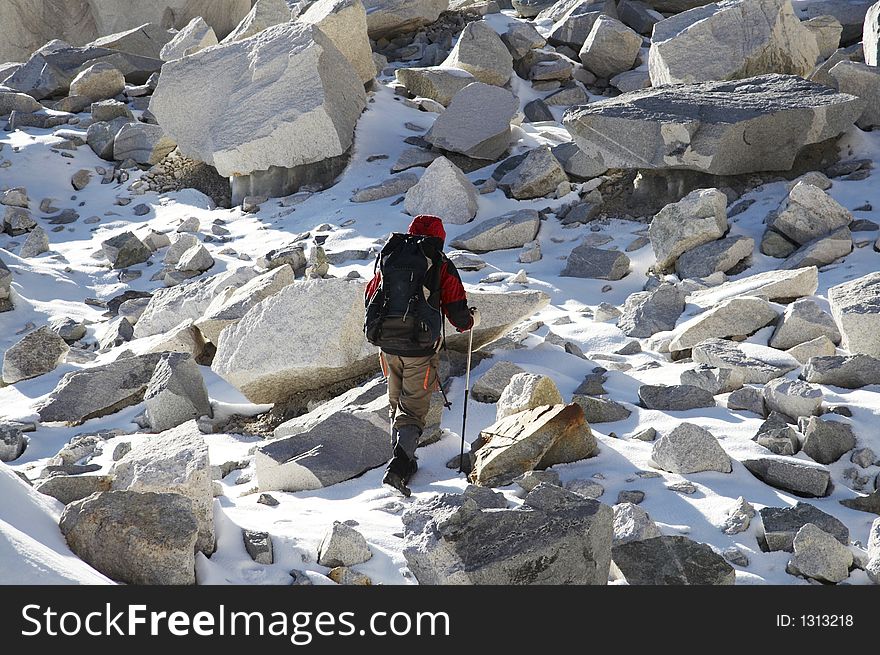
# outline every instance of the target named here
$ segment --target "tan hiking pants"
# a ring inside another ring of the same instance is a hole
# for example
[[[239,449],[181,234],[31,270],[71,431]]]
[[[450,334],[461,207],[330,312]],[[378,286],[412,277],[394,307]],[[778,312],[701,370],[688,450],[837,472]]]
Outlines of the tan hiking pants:
[[[388,393],[392,420],[392,447],[399,445],[406,453],[408,457],[413,458],[422,431],[425,426],[433,392],[439,388],[438,372],[439,360],[439,353],[421,357],[408,357],[388,354],[381,353],[383,371],[388,381]]]

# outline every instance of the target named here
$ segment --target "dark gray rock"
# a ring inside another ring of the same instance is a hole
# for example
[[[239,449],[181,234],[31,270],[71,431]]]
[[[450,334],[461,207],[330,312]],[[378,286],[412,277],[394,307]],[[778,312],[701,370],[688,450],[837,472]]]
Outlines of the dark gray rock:
[[[444,494],[419,501],[404,516],[404,554],[410,569],[421,584],[492,584],[515,585],[542,584],[606,584],[610,565],[612,536],[612,509],[606,505],[552,485],[539,484],[526,497],[522,507],[514,509],[485,510],[469,495]]]
[[[765,507],[757,511],[760,519],[757,535],[759,544],[764,551],[792,551],[794,537],[801,528],[808,523],[812,523],[824,531],[833,535],[841,544],[849,545],[849,530],[841,521],[808,503],[798,502],[795,506],[782,508],[774,507]]]
[[[0,423],[0,462],[10,462],[15,460],[23,454],[27,446],[28,441],[18,426],[4,423]]]
[[[693,409],[708,407],[715,407],[715,400],[713,394],[702,388],[689,385],[643,385],[639,387],[638,393],[641,403],[645,408],[666,411],[685,411]]]
[[[274,564],[273,544],[270,533],[250,530],[243,530],[243,540],[246,551],[253,561],[260,564],[269,565]]]
[[[804,432],[804,440],[803,451],[815,461],[824,464],[830,464],[840,459],[843,455],[856,447],[856,439],[851,425],[840,421],[823,420],[817,417],[810,417]]]
[[[531,122],[553,121],[555,119],[547,104],[541,99],[535,99],[525,105],[523,111],[527,120]]]
[[[794,460],[779,457],[743,460],[742,464],[756,477],[772,487],[784,490],[803,497],[823,497],[829,494],[832,488],[830,474],[826,469],[807,465]]]
[[[102,249],[105,256],[111,263],[112,267],[118,269],[127,268],[147,261],[153,252],[136,236],[131,232],[125,232],[102,242]]]
[[[630,272],[630,260],[623,252],[609,250],[604,250],[586,245],[579,245],[570,254],[561,275],[567,277],[572,277],[611,280],[620,280]]]
[[[4,352],[2,370],[2,381],[6,384],[12,384],[48,373],[57,367],[69,350],[69,345],[46,325],[30,332]]]
[[[750,386],[745,386],[733,392],[728,396],[727,407],[732,410],[745,410],[763,417],[767,415],[767,412],[761,390]]]
[[[785,416],[777,412],[771,412],[770,416],[763,422],[753,440],[777,455],[793,455],[800,451],[800,443],[797,432],[786,422]]]
[[[118,581],[130,584],[159,585],[195,585],[195,545],[198,533],[198,526],[188,498],[175,493],[142,493],[130,491],[111,491],[91,495],[66,507],[60,519],[60,528],[73,552],[97,570]]]
[[[752,238],[739,235],[720,239],[698,246],[682,254],[675,262],[675,271],[681,279],[694,278],[703,278],[717,272],[728,272],[753,254],[754,242]]]
[[[187,353],[166,353],[157,364],[144,395],[146,417],[152,430],[156,432],[162,432],[178,426],[190,420],[213,415],[202,373],[191,355]]]
[[[627,336],[643,338],[651,336],[658,332],[672,330],[684,309],[685,303],[685,293],[672,284],[662,283],[653,290],[631,294],[627,299],[622,314],[618,320],[618,326]]]
[[[872,513],[880,515],[880,490],[875,490],[869,494],[851,499],[845,499],[839,502],[843,505],[854,510]]]
[[[572,398],[572,402],[579,404],[584,411],[584,415],[588,423],[604,423],[620,421],[626,419],[631,415],[631,411],[621,404],[609,399],[603,399],[585,395],[574,394]]]
[[[630,585],[733,585],[735,581],[735,569],[706,544],[702,544],[682,536],[661,536],[650,539],[634,541],[613,547],[611,559]]]
[[[860,388],[869,385],[880,384],[880,360],[867,354],[855,354],[857,355],[841,356],[812,357],[804,368],[802,377],[808,382],[852,389]]]
[[[110,363],[65,374],[50,395],[37,406],[36,410],[44,423],[57,421],[78,424],[88,419],[113,413],[141,401],[158,362],[162,354],[150,354],[126,358]]]
[[[66,505],[85,498],[94,493],[110,491],[111,487],[112,476],[104,475],[56,475],[35,484],[35,490],[43,494],[51,496]]]

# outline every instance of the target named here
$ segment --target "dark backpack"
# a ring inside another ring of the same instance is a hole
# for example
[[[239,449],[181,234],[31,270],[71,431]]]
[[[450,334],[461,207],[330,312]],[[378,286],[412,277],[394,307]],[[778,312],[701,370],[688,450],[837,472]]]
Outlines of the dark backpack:
[[[443,318],[440,306],[440,275],[444,256],[434,237],[394,233],[376,258],[376,269],[381,273],[379,286],[371,297],[366,299],[364,332],[368,341],[386,351],[401,353],[436,349],[442,333]]]

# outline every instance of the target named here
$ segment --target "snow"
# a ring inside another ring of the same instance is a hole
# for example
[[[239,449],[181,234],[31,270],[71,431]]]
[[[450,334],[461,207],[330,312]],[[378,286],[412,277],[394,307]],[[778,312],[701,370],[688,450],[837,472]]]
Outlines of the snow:
[[[100,242],[124,231],[173,230],[186,218],[198,217],[204,234],[219,217],[230,232],[228,243],[205,243],[216,262],[209,275],[251,264],[218,252],[228,246],[255,259],[324,223],[335,226],[324,247],[329,251],[370,248],[411,221],[393,197],[369,203],[349,203],[353,190],[384,181],[413,132],[403,126],[412,122],[427,130],[435,116],[407,106],[388,86],[380,83],[358,125],[352,162],[335,186],[287,208],[281,199],[270,200],[256,213],[211,208],[203,195],[191,191],[135,196],[127,207],[114,204],[139,173],[125,185],[101,184],[99,175],[82,191],[74,192],[68,181],[76,170],[108,165],[83,146],[66,158],[52,151],[51,131],[30,129],[0,135],[0,158],[13,164],[0,170],[0,187],[26,186],[37,221],[45,224],[38,208],[42,198],[54,198],[56,207],[76,209],[81,219],[49,234],[52,252],[25,261],[15,255],[24,238],[0,235],[0,257],[14,273],[15,311],[0,314],[0,353],[17,341],[28,322],[38,326],[59,315],[98,324],[104,311],[84,303],[88,297],[106,300],[127,289],[146,291],[162,287],[149,279],[161,266],[161,254],[137,268],[143,275],[125,284],[99,255]],[[741,495],[756,507],[793,505],[801,499],[762,484],[735,461],[732,474],[709,472],[686,476],[698,489],[690,496],[665,489],[686,477],[653,469],[650,462],[651,444],[628,437],[650,426],[663,435],[685,420],[709,429],[734,460],[768,454],[751,440],[762,419],[726,409],[726,396],[719,396],[716,408],[670,413],[636,407],[640,383],[677,383],[684,366],[648,349],[648,340],[641,341],[645,353],[613,359],[633,366],[627,371],[614,370],[615,361],[581,359],[544,340],[550,331],[578,345],[587,355],[613,352],[632,340],[610,323],[597,323],[580,311],[606,302],[620,307],[631,293],[641,291],[654,256],[649,245],[630,253],[632,272],[617,282],[559,277],[568,253],[585,238],[609,237],[605,248],[625,249],[647,225],[615,218],[584,226],[563,228],[553,216],[542,223],[540,237],[543,259],[530,265],[517,262],[519,249],[482,254],[489,265],[480,272],[461,272],[468,288],[539,289],[551,295],[550,305],[532,319],[546,324],[525,340],[526,349],[501,351],[474,369],[472,381],[504,358],[531,372],[552,376],[566,400],[597,364],[608,368],[606,390],[633,412],[627,420],[592,426],[601,447],[598,457],[557,467],[563,481],[595,478],[606,490],[600,500],[613,505],[621,490],[639,489],[647,494],[642,506],[666,534],[685,534],[720,551],[736,545],[752,560],[748,567],[737,567],[737,584],[806,584],[784,571],[789,554],[760,552],[754,527],[731,537],[720,531],[728,510]],[[335,520],[354,521],[371,546],[373,558],[356,568],[380,584],[415,584],[403,558],[401,513],[414,501],[438,493],[462,491],[466,480],[444,464],[459,452],[464,378],[452,381],[442,440],[419,451],[420,469],[413,481],[413,499],[403,499],[381,485],[381,468],[327,489],[294,493],[272,492],[279,506],[259,505],[251,468],[233,471],[220,482],[223,494],[214,501],[218,548],[210,558],[198,556],[197,577],[204,584],[288,584],[290,570],[305,571],[315,583],[326,583],[326,568],[316,564],[318,545]],[[63,506],[29,488],[12,473],[13,469],[35,480],[49,459],[75,435],[108,429],[119,432],[93,461],[109,472],[114,445],[140,438],[133,420],[143,409],[142,405],[74,427],[43,425],[29,435],[30,445],[21,459],[0,468],[0,582],[101,583],[107,580],[71,554],[56,526]],[[870,387],[852,391],[824,387],[825,403],[848,405],[859,444],[880,453],[880,435],[873,429],[880,417],[880,390]],[[34,421],[34,405],[53,389],[64,373],[80,368],[66,363],[48,375],[0,389],[0,420]],[[845,259],[822,269],[816,300],[826,307],[828,287],[878,269],[880,257],[871,247],[875,234],[855,233],[858,248]],[[845,522],[853,539],[865,543],[873,515],[844,508],[838,501],[858,495],[843,484],[843,470],[853,465],[845,457],[829,467],[837,484],[829,497],[807,501]],[[757,201],[731,220],[731,234],[752,236],[759,245],[765,216],[786,194],[786,182],[763,185],[743,198]],[[218,417],[265,412],[269,406],[254,406],[207,367],[201,367]],[[577,197],[515,201],[498,191],[480,196],[477,223],[514,209],[555,209]],[[869,203],[880,208],[880,185],[871,177],[865,181],[835,180],[829,194],[851,210]],[[245,459],[260,440],[249,435],[206,435],[212,465]],[[517,126],[514,153],[542,144],[553,145],[569,138],[563,127],[549,123]],[[274,543],[275,565],[253,563],[243,548],[241,528],[270,532]],[[866,134],[854,129],[840,144],[846,157],[880,160],[880,131]],[[468,412],[467,441],[495,420],[495,406],[471,401]],[[331,267],[332,274],[370,276],[374,262],[362,259]],[[480,283],[491,272],[514,273],[525,269],[529,283]],[[738,278],[773,269],[778,261],[760,254],[756,247],[753,265]],[[546,97],[515,76],[513,86],[523,104],[537,97]],[[501,32],[513,18],[504,13],[486,19]],[[447,225],[449,243],[474,225]],[[771,330],[761,330],[748,343],[766,347]],[[468,174],[474,183],[489,178],[491,166]],[[520,502],[518,487],[503,490],[512,505]],[[151,206],[148,215],[136,217],[132,209],[141,202]],[[856,218],[877,218],[876,211],[855,211]],[[867,584],[865,575],[852,575],[848,583]],[[875,465],[859,474],[875,476],[880,469]],[[92,215],[102,218],[95,226],[83,221]],[[681,323],[698,310],[690,305]],[[657,477],[638,477],[649,470]],[[570,323],[552,325],[562,317]]]

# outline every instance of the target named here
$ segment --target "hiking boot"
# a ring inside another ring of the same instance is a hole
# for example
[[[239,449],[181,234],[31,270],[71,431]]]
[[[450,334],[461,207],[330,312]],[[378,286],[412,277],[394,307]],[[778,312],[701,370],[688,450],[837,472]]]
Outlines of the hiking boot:
[[[393,470],[390,469],[386,471],[382,481],[386,485],[392,487],[406,497],[410,497],[412,492],[411,491],[402,477]]]

